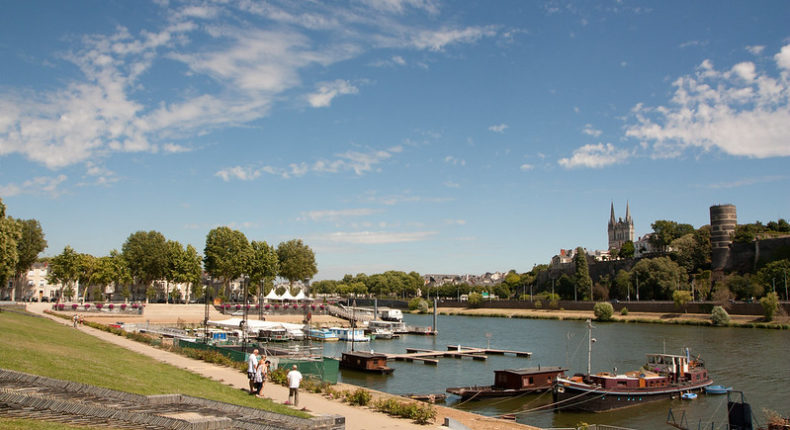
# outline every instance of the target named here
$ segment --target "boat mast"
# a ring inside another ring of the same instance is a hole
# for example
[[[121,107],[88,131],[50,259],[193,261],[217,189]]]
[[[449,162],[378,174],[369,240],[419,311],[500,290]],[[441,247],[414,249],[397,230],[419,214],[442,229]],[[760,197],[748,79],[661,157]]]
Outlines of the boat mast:
[[[351,344],[352,348],[352,352],[354,352],[355,331],[355,316],[356,300],[354,299],[352,307],[352,311],[351,330],[351,338],[352,342]]]
[[[592,336],[592,332],[593,326],[590,319],[587,319],[588,333],[588,354],[587,373],[588,377],[591,373],[591,357],[592,345],[596,340]]]

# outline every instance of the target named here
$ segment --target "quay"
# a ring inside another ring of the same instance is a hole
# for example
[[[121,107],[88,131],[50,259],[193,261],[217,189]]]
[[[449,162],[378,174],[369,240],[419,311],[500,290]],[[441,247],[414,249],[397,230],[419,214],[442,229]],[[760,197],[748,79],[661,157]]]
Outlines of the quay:
[[[495,354],[499,355],[510,354],[520,357],[530,358],[532,354],[531,352],[472,347],[459,345],[447,345],[448,351],[442,351],[419,348],[406,348],[406,353],[399,354],[383,353],[389,361],[393,360],[398,361],[405,361],[409,362],[420,361],[428,365],[438,365],[438,359],[443,357],[460,359],[465,358],[470,358],[481,361],[487,359],[487,354]]]

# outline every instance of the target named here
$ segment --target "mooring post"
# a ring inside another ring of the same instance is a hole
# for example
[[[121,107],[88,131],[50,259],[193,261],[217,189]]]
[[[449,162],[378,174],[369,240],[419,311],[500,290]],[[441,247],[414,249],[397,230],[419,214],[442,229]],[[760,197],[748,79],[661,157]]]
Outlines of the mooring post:
[[[433,322],[432,331],[435,335],[437,332],[437,308],[438,302],[437,298],[434,298],[433,311]]]
[[[377,303],[377,298],[374,298],[374,314],[373,319],[378,321],[379,317]]]

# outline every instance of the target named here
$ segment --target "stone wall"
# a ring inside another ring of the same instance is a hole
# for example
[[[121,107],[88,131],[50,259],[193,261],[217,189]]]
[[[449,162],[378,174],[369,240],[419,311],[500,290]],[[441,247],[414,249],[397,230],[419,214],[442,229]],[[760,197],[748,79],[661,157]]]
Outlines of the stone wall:
[[[728,260],[724,268],[724,272],[736,272],[740,273],[755,272],[767,262],[785,258],[790,258],[790,236],[758,240],[748,243],[733,243],[731,246]]]

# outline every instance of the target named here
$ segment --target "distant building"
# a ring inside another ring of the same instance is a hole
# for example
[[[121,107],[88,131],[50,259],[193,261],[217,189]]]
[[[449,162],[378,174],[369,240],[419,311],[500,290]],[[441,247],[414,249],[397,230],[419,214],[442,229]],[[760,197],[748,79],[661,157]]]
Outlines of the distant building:
[[[630,214],[630,209],[627,202],[625,219],[621,218],[617,219],[615,217],[613,202],[611,206],[610,218],[608,225],[608,249],[619,249],[625,242],[629,241],[634,242],[634,224]]]

